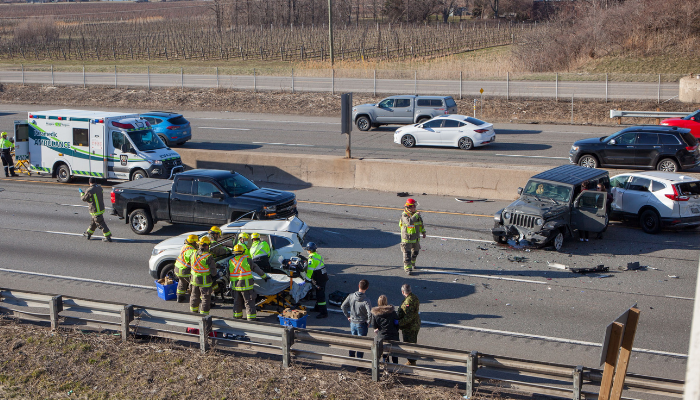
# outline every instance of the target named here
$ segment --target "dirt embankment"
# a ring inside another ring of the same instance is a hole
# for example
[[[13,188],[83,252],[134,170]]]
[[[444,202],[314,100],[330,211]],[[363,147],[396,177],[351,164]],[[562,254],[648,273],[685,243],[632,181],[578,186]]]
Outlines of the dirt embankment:
[[[175,89],[113,88],[92,86],[85,89],[78,87],[25,86],[10,84],[0,84],[0,103],[39,105],[52,105],[61,104],[68,108],[87,107],[110,107],[169,110],[178,112],[197,111],[218,111],[296,114],[315,116],[340,116],[340,96],[327,93],[291,92],[257,92],[222,89]],[[556,102],[551,99],[526,99],[518,98],[507,101],[503,98],[485,97],[483,104],[477,104],[476,117],[489,122],[538,123],[570,124],[572,119],[571,103],[567,101]],[[661,105],[653,101],[613,101],[575,100],[573,110],[573,124],[613,125],[615,121],[609,118],[609,109],[638,110],[654,110],[690,112],[699,106],[672,101]],[[355,92],[353,96],[353,104],[374,103],[382,98]],[[469,115],[473,115],[473,99],[457,100],[460,112]],[[622,123],[631,124],[656,123],[651,119],[627,119]]]

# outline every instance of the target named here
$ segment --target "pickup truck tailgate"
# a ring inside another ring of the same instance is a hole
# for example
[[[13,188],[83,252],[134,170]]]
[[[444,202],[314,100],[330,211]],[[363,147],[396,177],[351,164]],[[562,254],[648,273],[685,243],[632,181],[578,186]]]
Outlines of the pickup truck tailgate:
[[[173,182],[172,180],[157,179],[151,178],[144,178],[122,183],[114,186],[114,188],[121,189],[137,190],[150,191],[167,192],[171,190]]]

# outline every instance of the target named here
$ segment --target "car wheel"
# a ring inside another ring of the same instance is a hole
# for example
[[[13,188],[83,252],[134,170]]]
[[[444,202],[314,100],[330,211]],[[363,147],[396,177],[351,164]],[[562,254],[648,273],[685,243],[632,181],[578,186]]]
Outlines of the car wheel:
[[[503,244],[507,243],[507,238],[503,236],[493,234],[493,241],[497,243]]]
[[[167,138],[163,135],[158,135],[159,137],[166,147],[170,147],[170,145]]]
[[[61,164],[57,172],[57,178],[58,182],[64,183],[68,183],[72,181],[72,176],[71,176],[69,167],[65,164]]]
[[[137,169],[137,170],[133,172],[131,176],[131,180],[136,180],[140,179],[145,178],[147,177],[147,173],[144,171],[140,169]]]
[[[364,116],[360,116],[356,121],[356,124],[359,130],[362,131],[369,131],[372,126],[372,125],[368,117]]]
[[[165,265],[164,266],[161,270],[159,275],[160,279],[164,279],[164,278],[168,277],[175,282],[178,282],[178,279],[174,271],[175,267],[174,263],[170,262]]]
[[[587,168],[597,168],[598,164],[597,160],[594,156],[590,155],[583,155],[579,160],[578,165]]]
[[[133,211],[130,215],[129,220],[130,227],[133,232],[139,235],[145,235],[151,232],[154,226],[152,218],[150,214],[147,210],[143,209],[138,209]]]
[[[564,235],[560,230],[552,240],[552,244],[556,251],[561,251],[564,241]]]
[[[661,160],[657,165],[657,170],[667,172],[678,172],[680,169],[678,164],[675,160],[668,158]]]
[[[640,216],[639,222],[642,228],[646,233],[651,234],[655,234],[661,231],[661,223],[660,218],[657,212],[653,210],[649,209],[643,212]]]
[[[463,137],[459,139],[458,143],[458,147],[463,150],[469,150],[473,149],[473,142],[470,138],[466,137]]]
[[[401,144],[405,147],[410,148],[415,146],[416,142],[415,143],[415,138],[411,135],[403,135],[401,139]]]
[[[425,117],[421,117],[423,118],[418,119],[417,124],[421,124],[431,119],[426,117]]]

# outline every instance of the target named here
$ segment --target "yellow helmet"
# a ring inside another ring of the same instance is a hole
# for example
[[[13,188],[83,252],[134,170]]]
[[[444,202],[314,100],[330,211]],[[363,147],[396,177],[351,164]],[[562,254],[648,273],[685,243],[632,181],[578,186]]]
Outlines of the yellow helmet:
[[[260,239],[260,234],[256,232],[251,234],[251,238],[254,240],[256,239]]]
[[[244,232],[239,235],[239,236],[241,239],[245,239],[246,240],[250,238],[249,234]]]
[[[1,136],[7,136],[7,132],[2,132],[0,135]]]
[[[209,231],[221,235],[222,233],[221,229],[217,226],[212,226]]]
[[[197,235],[194,234],[190,234],[186,239],[186,243],[194,244],[197,243],[198,239],[199,239]]]
[[[211,244],[211,240],[208,236],[204,236],[200,238],[198,243],[200,244],[198,245],[207,245],[207,246]]]
[[[242,254],[245,252],[245,248],[240,244],[236,244],[233,249],[233,252],[236,254]]]

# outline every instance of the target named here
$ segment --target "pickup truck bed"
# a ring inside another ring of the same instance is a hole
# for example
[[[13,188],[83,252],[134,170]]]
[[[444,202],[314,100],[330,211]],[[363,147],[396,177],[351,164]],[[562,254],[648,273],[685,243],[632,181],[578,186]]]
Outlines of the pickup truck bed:
[[[149,178],[143,178],[135,180],[126,182],[120,184],[119,187],[125,189],[138,190],[163,192],[167,193],[171,190],[173,181],[172,180],[168,180]]]

